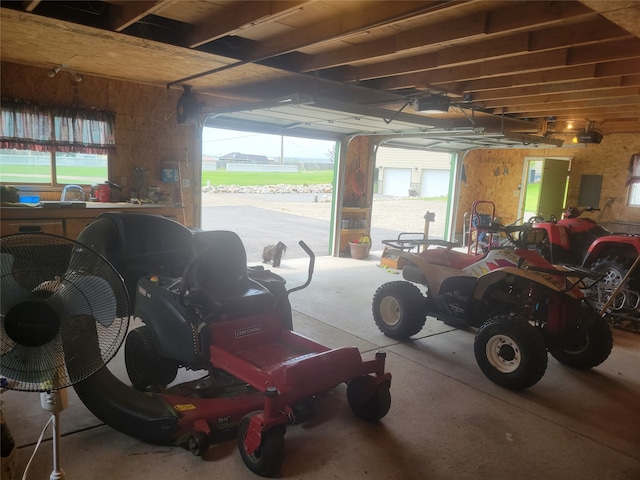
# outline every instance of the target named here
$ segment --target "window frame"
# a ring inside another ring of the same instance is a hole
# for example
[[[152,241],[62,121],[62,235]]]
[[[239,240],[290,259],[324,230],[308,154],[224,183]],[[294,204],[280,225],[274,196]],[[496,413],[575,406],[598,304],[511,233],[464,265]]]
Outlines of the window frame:
[[[115,127],[115,115],[109,111],[93,109],[84,109],[73,107],[45,106],[15,99],[2,99],[0,110],[0,150],[24,150],[49,153],[49,179],[45,182],[8,182],[2,179],[0,183],[5,184],[10,183],[38,188],[55,187],[78,183],[59,182],[59,155],[68,153],[105,155],[107,163],[107,179],[113,172],[113,155],[115,151],[114,131]],[[95,182],[90,181],[79,185],[88,185]]]
[[[627,202],[627,206],[634,207],[640,207],[640,153],[634,153],[630,159],[628,169],[628,178],[626,184],[628,187]]]

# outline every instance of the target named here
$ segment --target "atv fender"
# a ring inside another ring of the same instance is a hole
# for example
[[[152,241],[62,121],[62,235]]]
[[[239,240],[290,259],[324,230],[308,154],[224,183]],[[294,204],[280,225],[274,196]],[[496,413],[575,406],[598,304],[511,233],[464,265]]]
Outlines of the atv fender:
[[[640,255],[640,236],[610,235],[612,236],[604,236],[597,239],[590,245],[586,257],[583,262],[583,266],[588,267],[598,259],[609,255],[627,258],[632,262],[636,257]]]
[[[481,300],[485,295],[487,291],[491,286],[504,281],[510,276],[516,276],[535,283],[559,293],[564,293],[572,297],[577,297],[572,291],[563,292],[563,285],[559,285],[558,282],[549,275],[539,272],[529,272],[525,270],[514,267],[503,267],[492,271],[480,277],[475,286],[472,296],[473,300]]]

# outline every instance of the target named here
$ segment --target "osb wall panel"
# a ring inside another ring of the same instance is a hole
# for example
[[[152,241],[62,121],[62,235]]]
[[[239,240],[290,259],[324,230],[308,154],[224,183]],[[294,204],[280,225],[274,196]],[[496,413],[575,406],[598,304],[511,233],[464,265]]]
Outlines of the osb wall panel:
[[[618,222],[640,223],[640,208],[627,206],[628,188],[625,184],[628,176],[628,166],[631,155],[640,151],[640,136],[633,134],[612,134],[604,137],[601,144],[577,148],[536,149],[482,150],[470,151],[464,158],[464,164],[466,180],[461,183],[459,207],[457,216],[456,231],[461,233],[464,213],[470,211],[474,200],[490,200],[496,204],[496,213],[505,223],[515,220],[517,215],[519,191],[525,157],[573,157],[569,180],[567,206],[576,206],[582,175],[603,175],[603,181],[600,202],[602,211],[584,215],[595,218],[600,216],[599,221],[603,223]],[[608,199],[613,199],[610,206],[606,206]]]
[[[640,223],[640,207],[631,207],[627,205],[628,195],[628,188],[625,184],[628,177],[628,166],[632,154],[640,152],[640,135],[634,134],[614,134],[605,136],[600,145],[590,145],[582,149],[575,149],[575,155],[570,178],[568,194],[568,205],[576,205],[580,186],[581,175],[603,175],[603,180],[600,201],[601,212],[596,212],[590,215],[594,218],[601,214],[600,222],[625,222]],[[611,205],[605,208],[608,199],[613,199]]]
[[[521,182],[524,160],[523,156],[515,156],[513,150],[475,150],[468,153],[463,160],[464,174],[460,189],[459,209],[457,217],[456,232],[461,232],[465,212],[471,212],[474,201],[483,200],[494,202],[496,208],[496,215],[504,223],[509,223],[516,220],[519,191],[518,187]]]
[[[178,125],[175,116],[175,106],[181,91],[162,88],[110,79],[84,76],[82,82],[75,82],[69,73],[62,71],[52,78],[48,77],[48,70],[7,63],[1,63],[1,97],[17,98],[48,105],[73,105],[85,108],[107,109],[115,113],[115,130],[116,152],[110,163],[109,180],[119,184],[124,184],[121,198],[129,198],[135,166],[144,169],[148,186],[157,186],[171,195],[173,202],[184,204],[184,218],[177,218],[189,226],[198,226],[200,220],[201,146],[200,135],[194,125]],[[163,167],[179,168],[181,179],[189,179],[190,187],[180,189],[181,183],[161,183],[161,171]],[[44,192],[44,197],[56,195],[60,193]]]

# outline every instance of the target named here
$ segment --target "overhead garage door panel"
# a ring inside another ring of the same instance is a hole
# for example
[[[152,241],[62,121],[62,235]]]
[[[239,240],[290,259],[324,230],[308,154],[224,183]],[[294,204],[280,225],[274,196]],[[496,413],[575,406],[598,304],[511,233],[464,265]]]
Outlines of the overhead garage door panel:
[[[423,169],[422,172],[421,178],[420,197],[435,197],[448,196],[449,180],[450,171],[444,170]]]
[[[411,183],[411,174],[412,172],[410,168],[385,168],[383,175],[383,184],[382,193],[385,195],[407,197]]]

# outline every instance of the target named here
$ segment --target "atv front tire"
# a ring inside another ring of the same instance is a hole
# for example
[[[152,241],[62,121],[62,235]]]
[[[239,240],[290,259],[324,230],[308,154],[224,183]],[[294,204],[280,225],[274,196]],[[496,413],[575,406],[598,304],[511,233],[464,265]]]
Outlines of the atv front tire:
[[[532,386],[540,380],[546,371],[547,363],[547,354],[545,342],[541,334],[537,328],[510,315],[500,315],[490,319],[481,326],[475,338],[474,345],[474,351],[477,363],[485,376],[498,385],[511,390],[522,390]]]
[[[145,391],[147,387],[157,385],[166,386],[174,380],[177,374],[178,366],[177,362],[167,358],[159,356],[156,350],[154,338],[148,326],[141,326],[129,332],[126,338],[125,345],[125,363],[127,372],[134,388],[141,391]]]
[[[606,360],[612,351],[613,341],[613,337],[611,329],[607,321],[590,309],[582,309],[583,315],[591,315],[594,317],[592,327],[578,334],[562,346],[550,348],[549,351],[554,358],[560,362],[571,367],[579,369],[590,369],[600,364]]]
[[[426,299],[414,284],[404,281],[395,281],[384,284],[378,288],[374,295],[372,306],[374,320],[379,329],[387,336],[396,339],[406,339],[419,332],[426,322]]]

